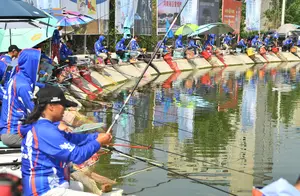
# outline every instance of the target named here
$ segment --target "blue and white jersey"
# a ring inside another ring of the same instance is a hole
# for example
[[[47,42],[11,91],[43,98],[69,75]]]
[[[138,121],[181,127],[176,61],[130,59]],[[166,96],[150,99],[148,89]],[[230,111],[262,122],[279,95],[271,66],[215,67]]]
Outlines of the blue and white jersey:
[[[35,196],[42,195],[54,188],[59,187],[69,188],[69,184],[68,180],[69,174],[69,169],[68,165],[71,161],[76,164],[80,164],[87,160],[100,149],[100,145],[96,140],[98,133],[90,134],[79,134],[67,133],[58,129],[58,123],[53,123],[47,119],[41,118],[35,123],[29,126],[30,128],[26,131],[22,130],[21,133],[24,136],[21,149],[22,153],[22,169],[21,167],[22,174],[23,192],[25,196]]]

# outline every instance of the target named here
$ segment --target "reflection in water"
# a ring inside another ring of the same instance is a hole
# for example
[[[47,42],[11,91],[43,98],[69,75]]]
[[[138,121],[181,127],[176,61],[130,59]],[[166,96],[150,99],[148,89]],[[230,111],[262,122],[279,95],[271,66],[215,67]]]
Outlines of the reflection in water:
[[[120,138],[127,139],[125,140],[130,140],[130,135],[135,132],[135,127],[134,110],[134,106],[133,108],[134,103],[131,98],[129,102],[129,104],[126,108],[124,113],[120,116],[118,121],[114,127],[113,128],[113,132],[115,136],[115,137]],[[112,118],[114,119],[115,117],[118,113],[124,102],[116,101],[114,102],[113,103],[113,114]],[[123,157],[116,153],[112,153],[111,157],[112,161],[111,163],[114,164],[120,163],[123,164],[123,162],[115,162],[115,160],[123,160],[127,159]],[[130,148],[120,146],[116,146],[115,148],[125,153],[129,153],[130,152]],[[120,144],[126,144],[125,142],[121,141]],[[134,114],[132,115],[129,114]]]
[[[299,65],[290,63],[281,65],[274,65],[229,67],[225,69],[200,70],[186,74],[187,78],[181,78],[180,74],[172,75],[160,86],[151,91],[137,93],[125,110],[130,114],[122,114],[118,123],[113,130],[116,137],[174,152],[184,156],[182,157],[153,150],[136,150],[127,148],[117,147],[121,151],[166,163],[167,167],[176,171],[207,182],[212,185],[242,196],[251,195],[251,186],[262,186],[278,178],[283,177],[293,183],[297,177],[295,173],[298,169],[297,157],[299,136],[298,132],[300,107]],[[181,195],[185,193],[192,195],[199,194],[199,185],[186,180],[174,180],[157,187],[156,183],[178,178],[169,173],[156,169],[133,175],[130,179],[122,181],[119,186],[127,192],[140,190],[144,187],[152,186],[156,188],[142,190],[138,195]],[[127,173],[147,166],[139,162],[125,162],[123,158],[113,153],[109,170],[107,164],[104,170],[109,178],[112,170],[120,170],[120,173]],[[207,187],[201,186],[201,195],[223,195]],[[123,100],[113,101],[113,118],[123,103]],[[124,167],[114,167],[118,163],[122,163]],[[104,121],[105,117],[98,117]],[[119,176],[111,176],[116,179]],[[234,171],[231,168],[239,171]]]
[[[250,128],[254,128],[254,124],[256,117],[256,106],[257,94],[257,90],[256,86],[257,84],[253,76],[249,76],[249,75],[253,75],[253,71],[252,70],[248,70],[246,73],[246,77],[248,75],[249,78],[247,83],[244,84],[243,88],[242,107],[242,116],[241,114],[242,122],[242,129],[243,131],[247,131]]]

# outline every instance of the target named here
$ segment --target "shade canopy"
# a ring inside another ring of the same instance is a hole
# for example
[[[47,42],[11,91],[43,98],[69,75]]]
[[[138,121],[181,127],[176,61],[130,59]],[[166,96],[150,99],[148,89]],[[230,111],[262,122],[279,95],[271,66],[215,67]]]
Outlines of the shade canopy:
[[[21,27],[26,27],[26,23],[25,21],[17,23],[13,23],[14,25],[19,24],[19,28],[10,28],[4,29],[0,29],[0,52],[5,52],[7,51],[9,46],[13,44],[18,46],[18,47],[22,49],[26,48],[30,48],[52,37],[57,21],[55,18],[49,15],[48,18],[36,19],[38,20],[32,21],[35,24],[46,24],[48,25],[32,26],[30,27],[32,28],[20,28]],[[9,26],[12,23],[8,23]]]
[[[175,35],[184,35],[182,36],[188,35],[196,31],[199,27],[198,25],[194,24],[186,24],[184,25],[180,27],[179,27],[175,33]]]
[[[46,18],[47,16],[44,12],[29,4],[21,0],[2,0],[0,8],[0,19],[29,19]]]
[[[203,34],[211,33],[212,34],[224,34],[229,32],[233,32],[234,30],[233,28],[226,24],[222,23],[212,23],[210,24],[202,25],[194,32],[189,35],[190,36],[195,36]]]

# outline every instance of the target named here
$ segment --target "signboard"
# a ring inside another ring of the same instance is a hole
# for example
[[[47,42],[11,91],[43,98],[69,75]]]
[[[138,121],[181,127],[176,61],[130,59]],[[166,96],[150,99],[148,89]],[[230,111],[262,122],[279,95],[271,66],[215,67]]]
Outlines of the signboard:
[[[91,22],[86,25],[82,25],[77,27],[75,27],[75,33],[78,34],[107,34],[108,30],[109,20],[109,0],[62,0],[60,6],[66,10],[75,11],[76,11],[89,16],[95,19],[95,20]]]
[[[184,0],[157,0],[157,33],[160,34],[164,34],[166,31],[166,20],[168,20],[170,24],[171,24],[180,11],[181,7],[183,6]],[[179,18],[175,23],[173,27],[173,30],[176,30],[181,25],[180,20]]]
[[[60,7],[60,0],[22,0],[40,9],[43,9],[56,8]]]
[[[230,26],[234,29],[236,33],[240,33],[241,14],[242,7],[242,3],[241,1],[231,0],[223,0],[222,3],[222,22],[229,25]]]
[[[199,1],[197,0],[189,0],[189,1],[186,6],[183,10],[181,14],[180,21],[181,24],[185,24],[189,23],[194,24],[198,24],[199,17],[198,19],[197,15],[198,17],[198,5]]]
[[[148,35],[152,33],[152,1],[150,0],[116,0],[115,7],[116,5],[115,16],[115,23],[117,31],[122,34],[123,32],[124,26],[135,29],[134,30],[135,34],[146,34]]]
[[[247,0],[246,3],[246,26],[247,30],[254,31],[259,31],[260,29],[260,25],[261,7],[261,0]]]
[[[218,22],[219,20],[219,0],[199,0],[198,7],[198,16],[194,16],[198,18],[198,25],[202,25],[212,23]]]
[[[175,31],[181,26],[185,24],[190,23],[200,25],[217,22],[219,21],[219,0],[189,0],[186,6],[183,10],[181,14],[180,19],[176,21],[173,27],[173,31]],[[166,32],[166,20],[168,20],[170,24],[177,15],[185,2],[185,0],[174,0],[170,1],[162,0],[157,0],[157,9],[158,13],[157,20],[157,26],[158,26],[157,30],[158,34],[162,34]]]

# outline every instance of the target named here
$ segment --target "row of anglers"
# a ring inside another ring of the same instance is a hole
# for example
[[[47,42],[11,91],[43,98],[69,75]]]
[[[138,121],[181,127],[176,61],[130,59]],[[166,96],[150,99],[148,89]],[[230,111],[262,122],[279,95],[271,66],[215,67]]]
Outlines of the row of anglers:
[[[271,51],[275,53],[279,51],[278,47],[281,46],[283,51],[290,51],[295,53],[296,46],[300,47],[300,38],[296,40],[289,36],[281,43],[278,42],[279,34],[275,32],[276,33],[265,35],[263,38],[258,35],[246,38],[243,38],[238,41],[236,40],[236,36],[230,33],[225,35],[221,35],[220,39],[222,40],[219,49],[216,45],[217,35],[215,34],[210,34],[204,37],[204,42],[198,37],[188,37],[186,44],[183,40],[183,36],[179,35],[176,39],[174,45],[170,39],[160,40],[157,45],[160,51],[158,57],[171,55],[173,58],[177,58],[192,57],[198,54],[202,56],[207,59],[209,59],[209,56],[213,53],[217,55],[223,50],[228,54],[237,52],[235,53],[247,52],[248,56],[252,56],[252,50],[261,51]],[[145,49],[143,51],[140,47],[138,43],[138,38],[139,37],[135,36],[125,45],[126,39],[122,38],[117,44],[115,49],[117,57],[114,58],[122,61],[127,62],[130,58],[134,62],[138,57],[143,58],[139,55],[144,55]],[[104,45],[103,40],[104,42],[105,38],[102,34],[95,43],[94,48],[96,55],[104,60],[104,63],[107,63],[107,57],[111,54],[108,50]]]
[[[112,138],[112,134],[106,133],[78,134],[69,132],[70,128],[62,121],[65,109],[71,107],[77,107],[76,103],[66,99],[63,91],[58,87],[38,82],[39,72],[42,66],[41,59],[47,60],[43,55],[40,48],[25,49],[20,51],[17,46],[10,46],[8,54],[1,57],[0,65],[2,82],[0,99],[2,103],[0,122],[0,133],[2,142],[8,147],[21,148],[22,160],[21,170],[22,174],[22,179],[23,195],[27,196],[44,195],[95,195],[90,193],[85,193],[77,187],[84,187],[78,182],[74,182],[70,180],[70,163],[82,164],[100,150],[101,146],[109,144]],[[13,58],[18,56],[17,61],[18,66],[13,68],[10,72],[4,71],[9,63],[14,62]],[[34,90],[38,85],[39,91],[34,95]],[[9,77],[3,76],[8,74]]]

